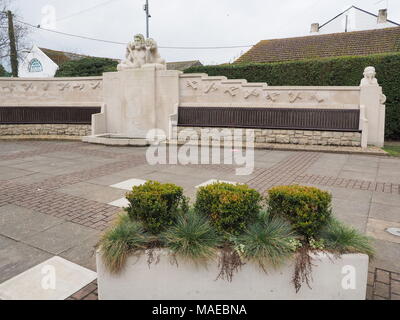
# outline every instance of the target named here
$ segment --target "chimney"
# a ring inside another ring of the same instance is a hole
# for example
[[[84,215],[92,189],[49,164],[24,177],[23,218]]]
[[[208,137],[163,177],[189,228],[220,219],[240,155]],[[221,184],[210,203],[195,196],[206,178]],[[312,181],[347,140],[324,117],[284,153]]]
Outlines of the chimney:
[[[380,9],[379,11],[377,23],[379,24],[383,23],[387,23],[387,19],[388,13],[387,9]]]
[[[319,23],[313,23],[311,26],[311,33],[318,33],[319,31]]]

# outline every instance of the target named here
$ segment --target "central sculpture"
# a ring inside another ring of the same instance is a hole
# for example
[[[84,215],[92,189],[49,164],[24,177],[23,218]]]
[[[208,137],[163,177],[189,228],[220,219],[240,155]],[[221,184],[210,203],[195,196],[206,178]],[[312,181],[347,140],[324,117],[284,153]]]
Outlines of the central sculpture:
[[[159,70],[166,70],[166,63],[164,59],[162,59],[158,51],[158,47],[156,41],[151,38],[146,39],[142,34],[138,34],[134,36],[134,41],[130,42],[127,46],[125,59],[117,66],[117,70],[120,71],[132,69],[139,69],[146,65],[150,65],[155,66]]]

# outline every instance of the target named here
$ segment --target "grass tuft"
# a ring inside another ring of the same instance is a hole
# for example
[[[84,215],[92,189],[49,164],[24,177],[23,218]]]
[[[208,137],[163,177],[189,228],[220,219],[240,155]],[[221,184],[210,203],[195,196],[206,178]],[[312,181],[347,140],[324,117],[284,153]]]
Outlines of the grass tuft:
[[[189,210],[185,215],[181,215],[177,220],[176,224],[167,229],[161,236],[162,242],[175,254],[185,259],[189,259],[198,262],[204,262],[215,257],[218,248],[221,243],[221,238],[213,227],[206,218],[192,210]]]
[[[150,238],[144,231],[141,225],[135,221],[131,221],[129,217],[125,214],[119,216],[115,225],[103,235],[99,243],[100,250],[102,255],[103,262],[106,268],[112,273],[118,273],[124,268],[126,260],[131,254],[138,250],[144,250],[149,242]]]
[[[291,258],[296,249],[293,245],[295,237],[292,227],[288,222],[277,216],[270,216],[269,213],[264,211],[260,213],[258,221],[249,226],[246,231],[235,239],[236,247],[245,259],[256,261],[265,271],[268,265],[276,268],[282,265],[287,259]]]
[[[347,226],[338,220],[332,218],[329,222],[322,230],[319,238],[324,240],[325,249],[336,252],[340,254],[351,253],[361,253],[366,254],[372,259],[374,255],[374,249],[371,244],[371,238],[361,233],[355,229]]]

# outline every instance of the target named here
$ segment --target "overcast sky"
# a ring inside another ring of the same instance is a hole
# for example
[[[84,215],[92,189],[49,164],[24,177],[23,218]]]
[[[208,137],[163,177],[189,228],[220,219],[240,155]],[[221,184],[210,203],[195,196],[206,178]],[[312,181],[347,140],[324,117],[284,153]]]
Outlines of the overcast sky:
[[[149,0],[152,17],[150,23],[150,36],[156,40],[160,46],[228,46],[249,45],[257,43],[259,40],[307,35],[313,22],[323,23],[332,18],[353,4],[376,14],[380,8],[386,8],[387,0],[377,3],[379,0],[216,0]],[[12,0],[19,16],[25,21],[35,25],[40,24],[43,17],[42,10],[45,5],[52,5],[56,10],[56,18],[60,20],[56,25],[57,31],[126,43],[131,40],[136,33],[145,33],[145,15],[143,9],[144,0],[116,0],[92,10],[74,15],[83,10],[107,2],[106,0]],[[125,46],[67,37],[44,31],[33,31],[30,36],[32,42],[41,47],[103,57],[121,58],[125,51]],[[187,50],[161,49],[161,54],[168,61],[199,60],[206,64],[230,62],[249,48],[234,48],[236,49],[202,50]],[[400,22],[400,0],[389,0],[389,19]]]

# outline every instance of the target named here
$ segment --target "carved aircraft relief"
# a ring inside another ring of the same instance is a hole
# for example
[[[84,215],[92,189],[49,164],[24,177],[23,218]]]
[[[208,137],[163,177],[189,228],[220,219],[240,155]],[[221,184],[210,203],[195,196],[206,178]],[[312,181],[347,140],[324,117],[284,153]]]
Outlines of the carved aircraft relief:
[[[102,82],[98,81],[94,83],[91,83],[90,85],[93,90],[95,90],[101,87],[101,83]]]
[[[318,101],[316,102],[320,103],[324,102],[324,99],[319,96],[318,95],[317,93],[313,93],[310,97],[310,100],[314,101]]]
[[[217,84],[214,82],[213,82],[209,84],[206,88],[204,92],[205,93],[214,92],[218,90]]]
[[[77,89],[81,91],[83,91],[85,87],[85,84],[83,83],[77,83],[73,85],[73,89]]]
[[[59,91],[64,91],[69,88],[70,88],[70,83],[62,83],[58,85],[59,89]]]
[[[231,87],[227,89],[223,92],[225,93],[229,93],[232,97],[236,96],[237,92],[238,89],[239,91],[239,87]]]
[[[198,85],[198,82],[194,80],[192,81],[188,80],[186,84],[186,87],[190,87],[194,90],[197,90],[198,88],[197,83]]]
[[[7,85],[2,87],[2,91],[10,92],[10,93],[14,92],[14,91],[16,87],[14,84],[9,84],[11,85]]]
[[[266,98],[268,100],[273,101],[271,102],[276,102],[278,97],[280,96],[280,93],[267,93]]]
[[[299,92],[297,93],[289,92],[289,99],[290,103],[294,103],[295,102],[298,100],[302,100],[304,98],[300,95],[303,93]]]
[[[250,91],[245,91],[244,96],[245,99],[247,99],[251,96],[253,96],[257,97],[261,94],[256,90],[258,89],[254,89]]]
[[[28,83],[20,85],[23,87],[25,92],[29,91],[30,90],[34,90],[34,87],[32,83]]]

